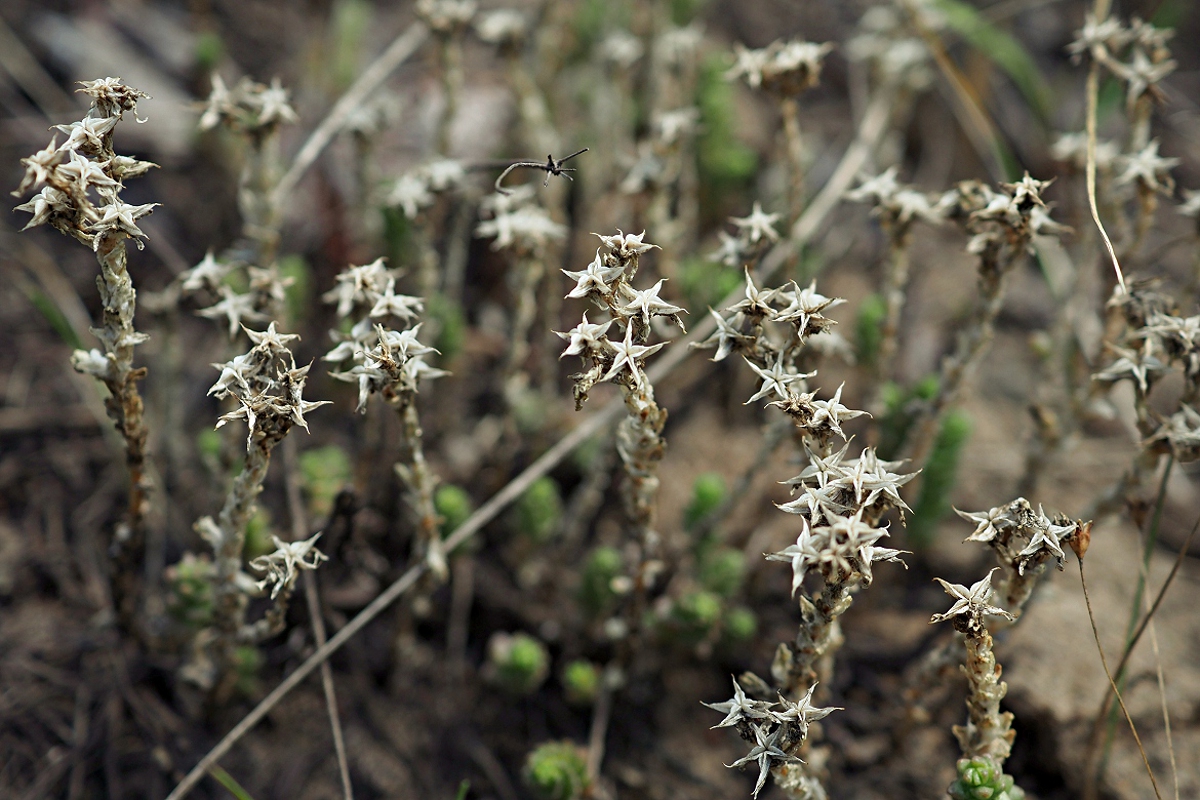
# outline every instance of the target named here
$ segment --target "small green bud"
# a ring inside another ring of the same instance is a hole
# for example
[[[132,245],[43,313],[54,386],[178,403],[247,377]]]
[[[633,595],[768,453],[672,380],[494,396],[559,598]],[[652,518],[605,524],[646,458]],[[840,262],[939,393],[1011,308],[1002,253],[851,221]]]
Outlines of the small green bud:
[[[437,488],[434,498],[435,509],[442,519],[441,530],[443,536],[447,535],[459,527],[470,515],[474,511],[473,500],[464,488],[451,484],[443,484]]]
[[[598,616],[610,606],[616,595],[612,586],[612,581],[621,574],[622,564],[621,554],[615,547],[601,546],[592,551],[583,567],[579,592],[579,600],[585,611],[594,616]]]
[[[220,35],[214,31],[202,32],[196,39],[194,46],[194,55],[197,71],[202,74],[206,74],[216,68],[222,56],[224,48]]]
[[[275,546],[272,540],[271,520],[268,510],[258,506],[246,525],[244,552],[245,558],[249,560],[275,551]]]
[[[860,364],[873,365],[877,359],[882,339],[882,330],[887,312],[886,303],[882,295],[875,293],[864,298],[859,308],[855,327],[856,331],[857,359]]]
[[[726,612],[723,622],[723,638],[727,644],[738,644],[753,639],[757,631],[757,617],[753,611],[745,607],[735,607]]]
[[[196,556],[189,552],[178,562],[166,569],[165,576],[168,587],[167,606],[169,614],[180,623],[198,629],[205,627],[211,623],[212,613],[212,588],[215,571],[212,563],[207,555]]]
[[[950,509],[950,494],[956,484],[960,457],[971,432],[971,422],[969,417],[961,411],[951,411],[945,417],[926,463],[919,497],[914,506],[913,515],[907,527],[907,541],[916,548],[928,546],[934,537],[937,523]]]
[[[684,525],[686,529],[691,529],[719,507],[726,497],[726,487],[723,477],[716,473],[705,473],[697,477],[693,485],[692,496],[684,516]]]
[[[285,284],[285,299],[284,306],[290,329],[295,330],[300,328],[311,305],[310,299],[312,287],[312,269],[301,256],[293,254],[285,256],[279,260],[279,273]]]
[[[515,694],[524,695],[531,694],[539,688],[548,675],[550,659],[545,646],[537,639],[524,633],[511,634],[497,633],[491,637],[488,647],[488,670],[490,678],[500,687]]]
[[[236,648],[234,652],[234,671],[237,677],[235,687],[238,692],[244,696],[249,697],[258,693],[259,685],[258,675],[262,667],[264,660],[263,656],[257,648],[251,645],[244,645]]]
[[[960,759],[957,764],[958,777],[948,788],[949,795],[956,800],[1023,800],[1025,792],[1014,785],[1014,778],[1004,774],[1000,766],[986,756]]]
[[[706,589],[723,597],[729,597],[735,594],[740,588],[743,580],[745,569],[744,557],[740,551],[727,547],[719,547],[709,551],[701,560],[699,568],[699,580]]]
[[[426,317],[435,324],[436,335],[432,345],[440,352],[443,363],[450,361],[461,351],[466,333],[466,322],[461,306],[456,302],[439,293],[435,293],[425,298]]]
[[[554,742],[548,742],[538,746],[528,755],[522,773],[525,783],[540,800],[576,800],[583,795],[589,784],[586,761],[583,750],[568,740]]]
[[[518,532],[538,543],[545,543],[554,533],[562,514],[563,503],[558,485],[550,476],[544,476],[531,484],[516,504],[515,513]]]
[[[697,591],[681,596],[672,609],[672,616],[686,639],[702,639],[720,620],[723,607],[723,602],[719,596],[710,591]]]
[[[196,437],[197,451],[205,462],[214,465],[220,462],[223,438],[221,432],[215,429],[206,427],[199,432]]]
[[[308,510],[313,519],[326,520],[332,512],[336,495],[351,481],[351,468],[349,459],[344,450],[336,446],[327,446],[306,451],[299,456],[299,463],[301,484],[308,496]]]
[[[568,663],[562,672],[561,678],[566,698],[568,702],[574,705],[589,705],[595,700],[599,687],[601,672],[599,668],[591,662],[584,660],[575,660]]]

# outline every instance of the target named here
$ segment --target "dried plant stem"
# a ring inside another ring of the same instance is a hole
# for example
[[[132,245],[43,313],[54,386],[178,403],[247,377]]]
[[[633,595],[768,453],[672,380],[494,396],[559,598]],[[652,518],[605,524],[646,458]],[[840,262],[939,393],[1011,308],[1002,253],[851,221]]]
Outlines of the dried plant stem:
[[[425,457],[423,445],[423,434],[416,405],[416,393],[400,392],[389,398],[400,414],[403,425],[405,442],[408,447],[411,465],[396,464],[395,468],[398,475],[408,488],[410,493],[409,501],[417,517],[416,556],[429,567],[439,581],[445,580],[447,573],[446,553],[439,530],[439,516],[435,508],[434,496],[437,480]]]
[[[181,800],[200,782],[209,768],[223,757],[297,686],[334,653],[417,583],[428,568],[422,562],[409,568],[322,646],[313,653],[265,697],[198,762],[171,792],[166,800]],[[847,149],[828,182],[792,228],[789,239],[775,246],[764,260],[760,274],[770,276],[781,266],[792,249],[809,241],[849,187],[886,129],[895,96],[885,88],[876,93],[863,115],[855,138]],[[468,540],[518,498],[537,480],[547,474],[578,446],[609,426],[623,405],[615,400],[579,424],[482,505],[445,540],[442,546],[449,552]],[[716,324],[709,319],[697,324],[686,339],[664,353],[646,373],[651,381],[662,380],[688,356],[687,343],[703,341],[713,332]],[[733,305],[744,292],[739,288],[728,295],[719,305]]]
[[[218,544],[215,550],[215,570],[213,612],[214,626],[218,633],[218,668],[220,676],[227,677],[231,671],[234,645],[241,637],[247,597],[237,581],[242,570],[246,527],[254,513],[257,496],[261,493],[270,462],[271,452],[278,440],[268,436],[253,443],[247,450],[242,470],[234,480],[216,522],[219,532]]]
[[[1137,627],[1128,638],[1122,655],[1113,674],[1119,679],[1123,676],[1129,660],[1138,642],[1156,613],[1189,552],[1191,544],[1200,528],[1200,519],[1198,519],[1181,546],[1174,563],[1149,609]],[[1113,701],[1116,696],[1116,687],[1114,682],[1110,687],[1093,721],[1086,762],[1085,782],[1083,796],[1087,798],[1095,798],[1104,734],[1104,724],[1110,713]]]
[[[464,81],[462,40],[459,34],[451,32],[438,35],[439,74],[443,98],[443,103],[438,120],[436,132],[435,145],[438,153],[443,156],[450,156],[452,125],[457,114]]]
[[[617,448],[625,469],[627,480],[623,493],[624,502],[630,518],[648,555],[657,549],[657,535],[653,531],[659,480],[657,474],[657,465],[664,455],[665,445],[662,434],[668,414],[655,403],[652,386],[648,384],[639,392],[628,391],[625,397],[628,416],[622,421],[617,434]]]
[[[1013,713],[1000,711],[1000,703],[1007,691],[1007,684],[1000,679],[1001,671],[993,651],[993,640],[986,627],[981,625],[978,630],[965,632],[964,641],[967,651],[967,659],[963,669],[968,679],[969,691],[966,703],[968,710],[968,726],[954,726],[953,732],[965,757],[989,756],[1000,767],[1010,754],[1015,734],[1011,727]]]
[[[1108,666],[1107,660],[1100,640],[1086,584],[1082,559],[1078,559],[1078,563],[1082,587],[1091,627],[1097,648],[1112,694],[1117,700],[1129,726],[1150,779],[1156,799],[1163,800],[1140,737],[1119,689]],[[1086,800],[1096,797],[1096,775],[1094,770],[1089,768],[1085,776],[1085,782],[1083,795]]]
[[[818,681],[827,681],[832,669],[832,656],[844,641],[838,618],[848,610],[853,601],[853,591],[858,582],[840,581],[826,585],[814,601],[810,601],[806,598],[801,598],[801,624],[792,649],[793,659],[787,672],[785,692],[788,697],[798,697],[804,694],[807,687]]]
[[[911,225],[893,221],[888,223],[889,253],[885,271],[884,291],[885,313],[877,359],[877,370],[881,379],[885,380],[893,376],[885,373],[890,369],[895,370],[893,363],[897,349],[899,329],[905,303],[910,264],[909,245],[911,238]]]
[[[601,681],[597,695],[590,728],[586,762],[588,778],[594,783],[599,779],[606,748],[606,736],[611,717],[613,695],[614,689],[610,682],[607,670]]]
[[[944,360],[940,371],[938,390],[917,426],[915,434],[906,444],[906,454],[914,466],[922,467],[929,455],[944,416],[956,399],[970,371],[979,361],[993,338],[995,321],[1003,304],[1006,276],[1011,270],[1023,248],[1013,246],[1005,256],[992,251],[982,254],[979,272],[980,302],[969,326],[959,337],[955,353]],[[918,492],[919,478],[909,484],[909,492]]]
[[[799,103],[795,96],[788,95],[780,98],[780,112],[782,117],[788,173],[788,220],[790,225],[799,219],[803,209],[805,166],[804,145],[799,116]]]
[[[278,126],[272,126],[260,132],[251,132],[249,154],[243,167],[239,183],[238,202],[245,234],[256,246],[255,258],[259,267],[269,268],[276,263],[280,238],[280,228],[282,220],[281,206],[276,202],[279,197],[274,191],[279,182],[282,169]],[[267,312],[274,318],[277,308]]]
[[[538,310],[538,288],[544,276],[545,268],[543,258],[538,254],[526,254],[517,258],[512,275],[516,284],[512,289],[517,304],[513,314],[512,331],[505,370],[507,387],[510,392],[510,401],[516,399],[515,389],[523,389],[528,383],[527,363],[530,351],[530,337]]]
[[[274,186],[275,206],[286,210],[300,205],[283,202],[292,192],[300,180],[324,149],[342,129],[351,116],[387,78],[390,74],[414,54],[427,39],[429,32],[427,26],[420,22],[414,22],[399,36],[369,65],[335,104],[326,116],[311,133],[294,157],[288,169]]]
[[[354,800],[344,739],[337,704],[336,692],[329,663],[325,661],[321,665],[321,678],[336,756],[345,800]],[[295,442],[290,439],[285,441],[283,451],[286,489],[293,541],[300,541],[309,538],[309,526],[300,489]],[[328,641],[318,591],[316,575],[307,570],[303,576],[306,603],[312,624],[314,641],[318,648]]]
[[[99,236],[95,252],[102,273],[97,281],[103,307],[101,340],[109,357],[109,369],[103,380],[110,393],[104,407],[125,441],[125,458],[130,478],[130,488],[125,525],[117,529],[116,542],[119,546],[114,584],[114,600],[124,625],[132,625],[136,616],[137,592],[145,543],[145,517],[149,507],[148,494],[150,487],[146,461],[147,430],[143,416],[143,404],[136,382],[145,376],[146,369],[133,367],[134,344],[143,338],[134,327],[136,295],[127,267],[126,236],[122,233],[107,233]]]
[[[1122,270],[1113,244],[1099,214],[1096,197],[1096,169],[1097,117],[1100,63],[1094,53],[1086,81],[1086,127],[1087,139],[1086,182],[1089,205],[1093,221],[1100,233],[1111,260],[1118,285],[1123,293],[1127,291]],[[1109,3],[1105,0],[1095,0],[1093,14],[1098,22],[1104,20],[1108,15]]]

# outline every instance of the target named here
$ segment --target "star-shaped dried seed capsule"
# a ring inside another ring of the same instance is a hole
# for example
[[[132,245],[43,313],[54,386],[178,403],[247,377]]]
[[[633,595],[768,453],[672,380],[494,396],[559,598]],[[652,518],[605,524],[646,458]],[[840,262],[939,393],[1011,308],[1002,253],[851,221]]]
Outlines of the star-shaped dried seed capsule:
[[[315,570],[322,561],[327,561],[328,557],[315,548],[315,542],[323,534],[319,532],[309,539],[295,542],[285,542],[277,536],[271,536],[276,548],[275,552],[252,559],[248,566],[258,571],[267,573],[265,578],[256,584],[261,591],[271,585],[270,599],[274,600],[282,589],[291,589],[300,570]]]
[[[610,284],[618,279],[624,273],[624,267],[620,265],[607,267],[599,249],[597,249],[595,258],[584,270],[575,272],[562,270],[563,274],[577,282],[575,287],[564,297],[578,299],[585,298],[594,292],[602,296],[611,294]]]
[[[262,321],[267,319],[267,315],[255,309],[255,298],[250,294],[237,294],[228,285],[221,285],[219,289],[222,298],[214,305],[197,311],[198,315],[212,319],[226,318],[229,326],[229,335],[231,340],[236,337],[237,332],[243,321]]]
[[[608,247],[619,258],[623,261],[628,261],[652,249],[659,248],[653,244],[644,242],[645,231],[639,234],[626,234],[618,228],[618,235],[608,236],[596,234],[604,246]]]
[[[828,297],[817,292],[814,279],[807,288],[802,289],[792,280],[790,290],[780,290],[779,299],[789,304],[777,313],[776,320],[780,322],[792,322],[796,325],[798,333],[803,336],[827,329],[834,323],[821,315],[824,310],[844,303],[845,299]]]
[[[755,744],[747,755],[726,766],[731,769],[752,762],[757,762],[759,769],[759,773],[752,796],[756,798],[762,788],[774,762],[789,763],[800,763],[801,759],[783,752],[777,745],[778,740],[783,728],[778,726],[769,734],[764,730],[763,726],[752,723],[750,727],[755,737]]]
[[[792,590],[793,598],[802,585],[809,568],[819,563],[821,556],[820,541],[813,535],[807,520],[802,519],[802,529],[794,544],[790,545],[781,551],[763,555],[767,560],[790,563],[793,571]]]
[[[367,315],[372,318],[384,318],[388,316],[393,316],[407,323],[416,319],[423,310],[423,300],[419,297],[404,295],[395,293],[395,278],[389,277],[383,292],[378,298]]]
[[[781,236],[774,230],[774,225],[781,217],[780,213],[768,214],[763,211],[760,203],[756,201],[753,205],[751,214],[743,218],[730,217],[730,221],[739,229],[739,235],[751,244],[756,244],[761,241],[777,242]]]
[[[963,541],[971,541],[985,543],[993,541],[998,535],[1014,526],[1014,522],[1009,515],[1009,505],[995,507],[985,512],[965,512],[955,508],[955,512],[961,517],[976,524],[976,530]]]
[[[755,719],[765,719],[769,717],[771,703],[752,699],[747,696],[737,680],[733,678],[734,695],[730,700],[718,703],[701,703],[707,707],[726,714],[726,718],[716,725],[711,729],[733,726],[744,720]]]
[[[786,400],[789,396],[789,386],[793,383],[815,376],[817,371],[806,373],[793,373],[784,364],[784,352],[780,351],[773,366],[769,370],[761,368],[745,357],[743,358],[751,368],[763,381],[759,390],[748,400],[743,404],[745,405],[772,394],[779,398]]]
[[[666,316],[671,318],[682,327],[682,323],[678,315],[686,312],[683,308],[667,303],[658,296],[665,279],[659,279],[654,286],[644,290],[632,290],[632,298],[620,308],[622,312],[632,315],[640,315],[644,325],[649,325],[651,316]]]
[[[716,352],[711,360],[717,362],[727,357],[737,344],[750,338],[741,333],[740,327],[745,317],[739,313],[727,319],[716,311],[710,308],[710,313],[714,318],[717,327],[710,336],[702,342],[694,343],[689,347],[700,349],[716,346]]]
[[[812,405],[815,411],[808,424],[810,428],[815,429],[825,425],[834,433],[845,440],[847,438],[840,426],[842,421],[856,418],[868,413],[864,411],[851,409],[840,402],[841,393],[844,387],[844,381],[836,391],[834,396],[828,400],[813,400]]]
[[[213,253],[210,249],[203,260],[190,269],[182,273],[179,277],[181,289],[185,292],[196,292],[206,288],[215,291],[232,268],[232,265],[220,262],[215,259]]]
[[[802,737],[807,737],[809,724],[823,719],[836,710],[845,710],[840,707],[833,707],[817,708],[812,703],[812,697],[817,684],[815,682],[797,702],[788,701],[781,693],[779,697],[779,704],[783,710],[771,713],[771,717],[782,724],[793,723],[799,728]]]
[[[276,329],[276,321],[271,321],[266,332],[257,332],[243,326],[241,326],[255,347],[270,355],[289,353],[288,343],[300,339],[299,335],[293,334],[279,333]]]
[[[136,221],[152,212],[158,204],[154,203],[135,205],[126,204],[118,200],[100,208],[100,218],[87,227],[90,232],[99,234],[111,231],[123,233],[134,239],[138,247],[142,247],[140,240],[147,235],[137,226]],[[101,237],[97,235],[94,245],[97,249],[100,245]]]
[[[779,289],[760,290],[755,285],[748,266],[744,268],[746,284],[745,298],[734,305],[727,308],[726,311],[743,313],[753,317],[775,318],[776,310],[770,305],[779,293]]]
[[[277,76],[272,81],[270,87],[263,87],[256,97],[256,104],[259,109],[258,113],[257,124],[263,126],[280,123],[294,123],[298,121],[298,116],[289,104],[289,92],[282,87],[280,80]]]
[[[594,351],[601,349],[604,336],[614,320],[601,323],[589,323],[585,311],[582,316],[582,322],[567,332],[561,332],[555,331],[555,334],[569,342],[568,346],[560,356],[577,355],[584,357]]]
[[[1019,552],[1017,559],[1018,572],[1022,575],[1029,564],[1035,561],[1039,563],[1043,553],[1048,553],[1057,559],[1060,567],[1065,559],[1065,554],[1061,546],[1061,541],[1071,536],[1077,527],[1073,524],[1064,526],[1056,524],[1046,516],[1040,505],[1033,534],[1028,545]]]
[[[1169,172],[1180,163],[1180,158],[1159,156],[1159,140],[1153,140],[1137,153],[1121,158],[1124,168],[1117,178],[1117,186],[1136,182],[1148,190],[1168,195],[1173,192],[1175,184]]]
[[[1118,347],[1111,348],[1118,358],[1104,370],[1095,374],[1094,380],[1115,381],[1132,377],[1142,395],[1148,393],[1150,383],[1168,368],[1154,353],[1155,347],[1153,338],[1147,338],[1139,351]]]
[[[992,575],[999,567],[991,569],[986,576],[969,588],[963,585],[950,583],[940,578],[934,578],[955,601],[949,611],[939,614],[934,614],[931,618],[932,624],[957,617],[965,617],[964,626],[969,630],[978,630],[984,627],[984,618],[988,615],[1000,615],[1012,621],[1016,618],[1004,609],[989,604],[993,591],[991,584]]]
[[[656,352],[664,346],[666,342],[648,346],[633,343],[633,325],[627,325],[624,340],[620,342],[607,341],[615,354],[612,366],[600,380],[605,381],[613,380],[625,367],[631,372],[635,385],[638,389],[642,388],[643,376],[638,361]]]

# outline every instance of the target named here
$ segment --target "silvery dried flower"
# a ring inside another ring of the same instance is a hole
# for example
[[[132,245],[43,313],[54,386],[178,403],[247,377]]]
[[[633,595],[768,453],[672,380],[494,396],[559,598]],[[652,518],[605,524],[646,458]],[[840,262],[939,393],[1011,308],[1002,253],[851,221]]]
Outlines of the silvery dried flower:
[[[267,319],[267,315],[256,308],[255,298],[251,293],[239,294],[233,291],[228,285],[222,284],[218,288],[221,299],[212,306],[198,310],[197,314],[206,318],[215,319],[225,318],[228,324],[229,336],[231,340],[235,338],[244,321],[262,321]]]
[[[218,288],[232,269],[232,264],[217,261],[210,249],[203,260],[190,269],[180,274],[179,279],[181,287],[184,292],[197,292],[205,289],[218,292]]]
[[[473,0],[418,0],[415,9],[417,16],[429,26],[431,30],[440,35],[447,35],[466,27],[471,21],[479,5]]]
[[[818,84],[824,56],[834,48],[831,43],[818,44],[796,40],[787,42],[776,41],[764,48],[757,50],[747,49],[739,43],[735,45],[735,65],[726,73],[730,79],[743,78],[751,88],[761,88],[785,96],[793,95]]]
[[[480,222],[475,231],[476,236],[483,238],[495,238],[491,248],[498,250],[507,247],[516,247],[523,250],[532,251],[542,248],[549,242],[562,240],[566,235],[566,226],[552,220],[548,212],[540,206],[525,205],[510,211],[499,213],[492,219]]]
[[[1051,155],[1057,160],[1069,163],[1081,172],[1086,169],[1087,159],[1087,144],[1088,138],[1086,132],[1061,133],[1051,146]],[[1120,154],[1120,147],[1116,142],[1109,140],[1097,140],[1095,149],[1096,169],[1103,171],[1112,168]]]
[[[1116,180],[1118,186],[1135,183],[1147,190],[1170,196],[1174,189],[1174,181],[1169,172],[1180,163],[1180,159],[1160,156],[1158,152],[1160,142],[1156,139],[1151,141],[1138,153],[1120,157],[1117,162],[1121,168]]]
[[[1114,346],[1110,348],[1118,357],[1107,367],[1093,376],[1095,380],[1113,382],[1125,379],[1132,379],[1142,396],[1148,394],[1151,383],[1169,367],[1155,355],[1156,346],[1153,338],[1147,338],[1140,349],[1135,350]]]
[[[756,244],[760,241],[778,242],[780,236],[774,229],[774,225],[779,219],[781,215],[777,213],[768,214],[763,211],[760,203],[755,201],[751,214],[743,218],[731,218],[731,222],[739,229],[739,234],[745,238],[750,244]]]
[[[633,338],[633,325],[627,325],[624,340],[617,342],[607,340],[613,354],[613,360],[611,366],[602,378],[601,382],[612,380],[627,370],[631,375],[633,384],[640,390],[643,385],[644,376],[640,363],[644,358],[660,350],[667,343],[663,342],[648,346],[634,343]]]
[[[515,48],[523,42],[528,29],[528,20],[523,12],[513,9],[498,9],[481,14],[475,22],[475,30],[480,39],[491,44],[506,48]]]
[[[730,700],[718,703],[702,703],[702,705],[725,714],[725,718],[715,726],[711,729],[733,726],[742,721],[758,719],[767,719],[771,716],[769,709],[772,703],[748,698],[737,679],[733,678],[734,695]]]
[[[1189,463],[1200,459],[1200,414],[1191,405],[1181,404],[1179,410],[1163,421],[1153,435],[1146,440],[1147,446],[1162,445],[1181,463]]]
[[[627,31],[619,29],[611,32],[602,39],[598,46],[598,53],[603,60],[621,69],[628,69],[642,56],[644,49],[640,39]]]
[[[779,764],[794,763],[801,763],[801,759],[784,752],[777,746],[783,727],[777,727],[769,733],[760,725],[751,723],[750,728],[756,741],[748,754],[726,766],[731,769],[753,762],[758,763],[759,773],[752,797],[757,798],[771,769]]]
[[[561,332],[555,331],[556,335],[568,341],[568,346],[560,356],[577,355],[582,357],[595,355],[604,349],[604,345],[607,341],[605,334],[614,321],[610,320],[603,323],[589,323],[585,311],[581,323],[567,332]]]
[[[1011,621],[1016,618],[1004,609],[990,604],[993,592],[991,584],[992,576],[997,568],[992,568],[985,577],[968,588],[964,585],[950,583],[940,578],[934,578],[955,601],[947,612],[933,615],[930,620],[935,623],[950,619],[955,621],[956,628],[961,625],[964,630],[976,631],[984,627],[984,618],[989,615],[1003,616]]]
[[[781,724],[792,724],[798,727],[801,737],[807,737],[809,725],[826,717],[834,711],[843,709],[839,707],[828,707],[820,708],[813,705],[812,698],[817,684],[813,683],[798,701],[794,702],[788,700],[780,694],[778,703],[782,711],[771,711],[771,717]]]
[[[316,569],[322,561],[327,561],[328,557],[315,548],[315,543],[322,533],[317,533],[309,539],[295,542],[285,542],[277,536],[271,536],[276,550],[269,554],[257,557],[249,562],[250,567],[260,572],[267,572],[266,577],[256,584],[260,592],[271,586],[270,598],[274,601],[282,590],[290,592],[300,571]]]

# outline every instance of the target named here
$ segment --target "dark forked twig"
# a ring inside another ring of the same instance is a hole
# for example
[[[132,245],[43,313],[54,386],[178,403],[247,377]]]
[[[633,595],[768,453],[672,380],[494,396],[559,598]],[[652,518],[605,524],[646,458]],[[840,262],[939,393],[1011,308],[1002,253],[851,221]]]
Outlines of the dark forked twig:
[[[572,168],[563,168],[563,164],[573,158],[589,150],[589,148],[584,148],[556,161],[552,155],[548,155],[546,163],[531,161],[518,161],[510,163],[498,177],[495,182],[495,190],[502,194],[511,194],[511,190],[504,189],[501,185],[504,179],[514,170],[518,168],[540,169],[547,173],[543,186],[548,185],[549,178],[553,176],[561,176],[573,181],[568,173],[576,170]]]

